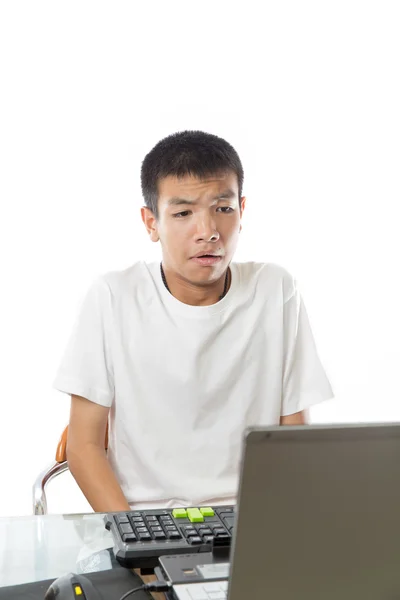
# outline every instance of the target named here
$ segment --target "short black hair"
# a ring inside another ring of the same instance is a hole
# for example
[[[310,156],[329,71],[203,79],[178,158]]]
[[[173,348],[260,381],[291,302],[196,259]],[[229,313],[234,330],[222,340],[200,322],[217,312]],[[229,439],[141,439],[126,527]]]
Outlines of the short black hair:
[[[158,182],[168,176],[184,177],[188,175],[198,177],[200,179],[233,171],[237,176],[239,192],[239,203],[242,193],[244,174],[241,161],[235,149],[224,139],[215,135],[196,130],[188,130],[172,134],[158,142],[150,152],[144,158],[141,169],[141,184],[143,197],[146,205],[158,219]]]

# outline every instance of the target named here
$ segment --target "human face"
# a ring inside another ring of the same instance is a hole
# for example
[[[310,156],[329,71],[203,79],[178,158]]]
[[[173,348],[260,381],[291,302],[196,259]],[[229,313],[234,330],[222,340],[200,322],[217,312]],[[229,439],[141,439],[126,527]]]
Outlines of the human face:
[[[188,176],[181,178],[169,176],[159,181],[158,219],[147,209],[142,209],[142,217],[152,241],[161,241],[164,268],[185,281],[200,286],[216,282],[224,275],[235,252],[241,227],[241,218],[245,203],[244,197],[239,204],[237,175],[232,172],[204,179]]]

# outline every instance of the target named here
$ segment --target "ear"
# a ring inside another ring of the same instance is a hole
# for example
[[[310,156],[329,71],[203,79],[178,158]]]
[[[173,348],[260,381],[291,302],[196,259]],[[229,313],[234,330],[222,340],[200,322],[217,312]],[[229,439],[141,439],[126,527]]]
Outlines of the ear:
[[[246,204],[246,200],[247,200],[245,196],[243,196],[240,200],[240,219],[242,219],[243,212],[245,208]],[[240,224],[240,232],[242,229],[242,224]]]
[[[152,211],[147,207],[141,207],[141,214],[142,220],[150,237],[151,241],[158,242],[159,238],[157,226],[157,220]]]

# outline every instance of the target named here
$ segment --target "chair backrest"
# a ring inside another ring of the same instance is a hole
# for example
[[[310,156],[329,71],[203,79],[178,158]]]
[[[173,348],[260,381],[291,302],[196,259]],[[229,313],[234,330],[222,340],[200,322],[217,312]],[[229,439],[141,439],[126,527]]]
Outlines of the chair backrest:
[[[64,430],[58,443],[56,451],[55,459],[57,463],[61,463],[66,462],[67,458],[66,456],[66,452],[68,433],[68,424]],[[105,449],[108,450],[108,422],[106,427],[105,442]]]

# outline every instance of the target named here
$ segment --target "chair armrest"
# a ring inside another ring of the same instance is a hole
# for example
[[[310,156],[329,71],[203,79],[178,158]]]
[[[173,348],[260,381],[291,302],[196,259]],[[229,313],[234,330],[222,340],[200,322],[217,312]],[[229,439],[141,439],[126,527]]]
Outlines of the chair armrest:
[[[42,515],[47,514],[47,503],[45,489],[48,482],[58,475],[68,470],[68,464],[66,461],[61,463],[57,462],[53,463],[50,467],[42,471],[38,476],[33,486],[33,511],[34,515]]]

